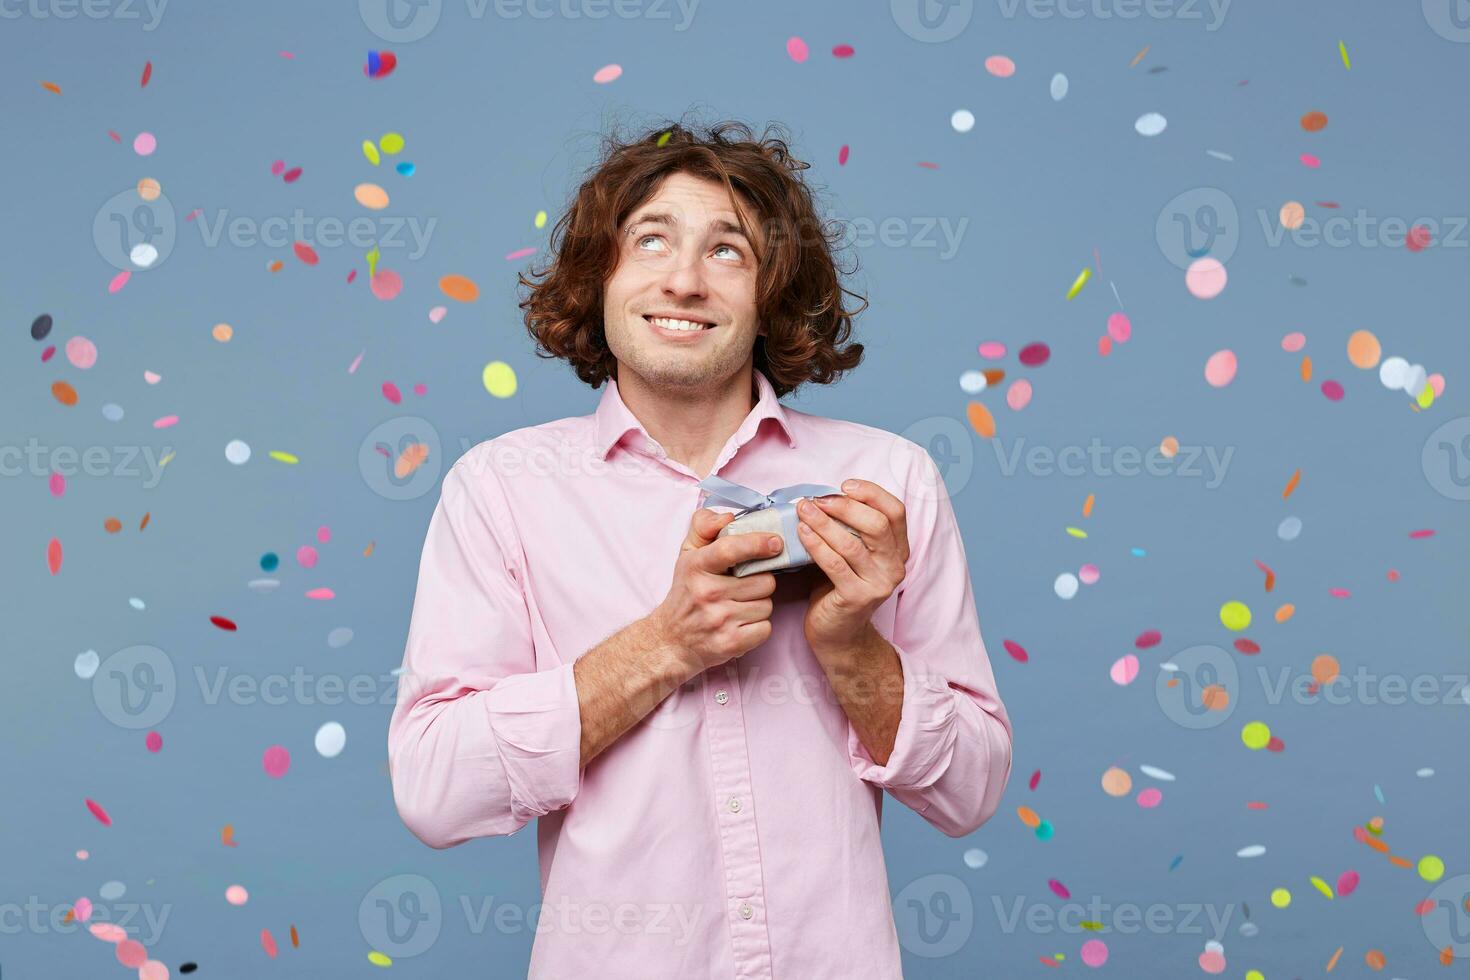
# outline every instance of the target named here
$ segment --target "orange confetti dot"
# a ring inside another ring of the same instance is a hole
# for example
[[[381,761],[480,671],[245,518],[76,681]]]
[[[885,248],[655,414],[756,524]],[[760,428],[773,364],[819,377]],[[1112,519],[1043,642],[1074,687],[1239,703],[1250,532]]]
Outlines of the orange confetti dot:
[[[1279,623],[1283,623],[1289,620],[1294,614],[1295,608],[1293,604],[1287,603],[1278,608],[1275,613],[1275,620]]]
[[[1177,455],[1179,448],[1179,443],[1176,437],[1170,436],[1166,436],[1162,441],[1160,445],[1160,452],[1167,458],[1172,458]]]
[[[278,272],[283,268],[283,262],[280,260],[275,260],[268,264],[268,271],[273,273]]]
[[[51,392],[56,400],[60,403],[67,406],[73,406],[77,404],[78,396],[73,386],[64,381],[55,381],[51,386]]]
[[[1320,684],[1325,685],[1329,683],[1340,675],[1340,666],[1338,661],[1329,654],[1321,654],[1312,660],[1311,673],[1314,679]]]
[[[146,512],[140,522],[139,529],[141,531],[147,528],[151,516],[151,512]]]
[[[1325,968],[1326,972],[1331,972],[1335,966],[1344,948],[1340,946],[1332,955]]]
[[[293,948],[299,948],[299,939],[297,930],[293,923],[290,927],[290,937]]]
[[[989,410],[981,402],[973,401],[967,405],[967,417],[970,424],[977,434],[984,438],[991,438],[996,434],[995,421]]]
[[[44,89],[58,95],[62,94],[59,86],[55,83],[47,81],[42,81],[41,84]]]
[[[1301,126],[1305,131],[1312,132],[1317,132],[1322,130],[1328,125],[1328,118],[1326,114],[1320,111],[1311,111],[1302,116],[1300,122]]]
[[[1283,491],[1283,499],[1288,498],[1296,488],[1300,480],[1301,475],[1301,471],[1298,467],[1289,479]]]
[[[1376,971],[1381,970],[1386,966],[1386,957],[1380,950],[1374,949],[1369,951],[1365,955],[1365,963],[1372,969]]]
[[[104,521],[104,527],[107,533],[116,533],[120,531],[122,526],[121,522],[117,518],[109,517]]]
[[[1090,517],[1095,501],[1095,494],[1089,494],[1084,502],[1083,513],[1083,517]]]
[[[1201,704],[1209,711],[1225,711],[1229,705],[1229,694],[1225,687],[1218,685],[1208,685],[1201,691]]]
[[[479,290],[477,284],[472,280],[462,275],[450,274],[442,277],[439,282],[439,286],[442,292],[449,297],[459,302],[466,303],[474,302],[479,297]]]
[[[1347,348],[1349,359],[1354,366],[1364,370],[1371,369],[1378,366],[1381,358],[1381,346],[1375,335],[1366,330],[1357,330],[1349,338]]]
[[[139,180],[137,187],[137,191],[140,197],[146,201],[152,201],[157,199],[161,194],[161,184],[155,179],[146,177]]]
[[[212,328],[212,335],[215,340],[222,343],[228,342],[233,337],[233,329],[228,323],[219,323]]]
[[[1389,854],[1388,861],[1398,867],[1409,869],[1415,867],[1415,862],[1408,859]]]
[[[1040,817],[1035,811],[1028,807],[1024,806],[1018,806],[1017,811],[1018,817],[1025,826],[1034,829],[1040,824]]]
[[[1302,382],[1309,382],[1312,377],[1312,362],[1310,356],[1303,356],[1300,367],[1300,374]]]
[[[1005,371],[1002,369],[987,369],[982,371],[982,373],[986,379],[988,386],[994,386],[999,384],[1005,377]]]
[[[54,576],[58,573],[62,565],[63,558],[61,542],[57,538],[53,538],[48,542],[47,553],[47,563],[50,574]]]

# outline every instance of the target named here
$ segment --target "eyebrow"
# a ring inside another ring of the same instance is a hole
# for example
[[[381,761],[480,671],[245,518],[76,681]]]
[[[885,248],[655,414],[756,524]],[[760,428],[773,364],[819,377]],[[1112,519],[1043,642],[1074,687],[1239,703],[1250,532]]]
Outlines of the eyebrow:
[[[675,215],[665,212],[649,212],[637,216],[628,223],[629,230],[643,224],[654,224],[666,226],[673,228],[679,226],[679,220]],[[738,225],[725,219],[717,219],[710,224],[714,232],[746,237]]]

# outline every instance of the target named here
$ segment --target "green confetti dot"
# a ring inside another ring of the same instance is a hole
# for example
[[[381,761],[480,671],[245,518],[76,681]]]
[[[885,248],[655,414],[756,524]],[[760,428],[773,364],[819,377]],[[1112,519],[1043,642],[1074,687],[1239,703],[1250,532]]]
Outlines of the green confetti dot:
[[[1270,900],[1273,906],[1280,909],[1283,909],[1289,906],[1292,898],[1290,892],[1284,888],[1276,888],[1270,894]]]
[[[1439,857],[1432,855],[1426,855],[1419,860],[1417,869],[1420,876],[1426,881],[1433,882],[1441,878],[1445,869],[1443,861]]]
[[[1238,632],[1249,627],[1252,619],[1251,611],[1244,603],[1232,600],[1223,604],[1220,610],[1220,618],[1222,623],[1227,629]]]
[[[368,961],[376,965],[382,967],[388,967],[392,965],[392,959],[382,953],[375,950],[367,954]]]
[[[379,145],[383,152],[389,155],[393,155],[401,152],[405,144],[404,137],[400,134],[395,132],[391,132],[383,135],[379,141]]]
[[[1267,746],[1271,737],[1269,727],[1261,722],[1255,721],[1246,724],[1242,729],[1241,736],[1243,742],[1249,749],[1258,750]]]

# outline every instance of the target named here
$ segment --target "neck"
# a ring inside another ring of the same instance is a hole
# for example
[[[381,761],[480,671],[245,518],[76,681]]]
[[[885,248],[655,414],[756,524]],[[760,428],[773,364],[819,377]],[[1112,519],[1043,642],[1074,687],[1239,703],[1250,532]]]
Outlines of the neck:
[[[711,386],[689,389],[650,385],[631,371],[621,369],[617,380],[619,398],[672,460],[682,463],[702,479],[712,471],[720,450],[749,414],[758,400],[752,360],[725,381]]]

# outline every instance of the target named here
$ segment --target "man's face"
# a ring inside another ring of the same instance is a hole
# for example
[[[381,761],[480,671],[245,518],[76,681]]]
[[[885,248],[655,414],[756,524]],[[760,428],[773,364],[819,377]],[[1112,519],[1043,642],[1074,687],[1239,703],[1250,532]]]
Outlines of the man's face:
[[[731,377],[746,364],[760,329],[756,307],[757,264],[752,245],[740,231],[727,191],[720,183],[677,172],[666,177],[652,197],[633,211],[621,229],[618,265],[604,286],[604,321],[608,346],[619,363],[619,378],[630,370],[650,387],[690,391],[708,389]],[[699,330],[679,329],[690,325],[679,320],[703,324]],[[747,225],[756,224],[754,213],[746,210]]]

